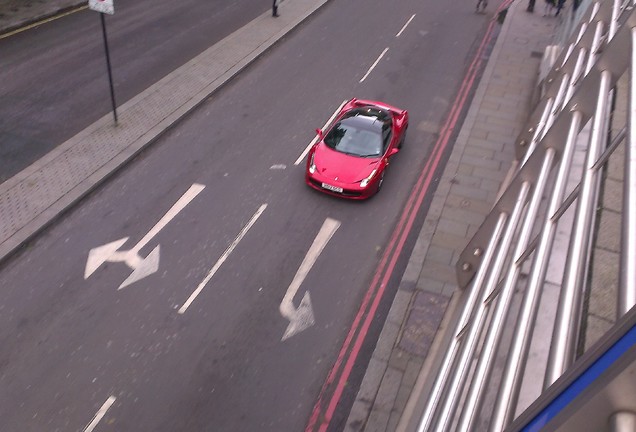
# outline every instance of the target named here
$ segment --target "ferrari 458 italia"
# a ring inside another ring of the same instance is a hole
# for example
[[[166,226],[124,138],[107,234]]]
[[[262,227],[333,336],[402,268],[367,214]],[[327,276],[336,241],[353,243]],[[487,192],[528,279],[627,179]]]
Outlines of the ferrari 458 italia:
[[[365,100],[359,100],[354,98],[344,104],[333,120],[324,131],[317,129],[318,140],[308,153],[305,178],[308,186],[332,195],[352,199],[365,199],[373,195],[381,189],[390,158],[398,152],[404,142],[408,125],[408,112],[380,102]]]

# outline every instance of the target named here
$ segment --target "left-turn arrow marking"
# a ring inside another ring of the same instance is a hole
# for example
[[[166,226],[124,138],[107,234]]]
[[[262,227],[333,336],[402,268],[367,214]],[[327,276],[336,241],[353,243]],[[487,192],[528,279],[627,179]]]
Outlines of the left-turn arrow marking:
[[[139,251],[146,245],[186,206],[206,187],[200,184],[193,184],[166,213],[137,244],[127,251],[119,251],[119,249],[128,239],[128,237],[91,249],[89,253],[85,269],[84,279],[88,279],[99,267],[107,261],[114,262],[125,262],[133,271],[117,289],[121,289],[157,271],[159,266],[160,256],[160,247],[156,246],[148,256],[144,258],[139,255]]]

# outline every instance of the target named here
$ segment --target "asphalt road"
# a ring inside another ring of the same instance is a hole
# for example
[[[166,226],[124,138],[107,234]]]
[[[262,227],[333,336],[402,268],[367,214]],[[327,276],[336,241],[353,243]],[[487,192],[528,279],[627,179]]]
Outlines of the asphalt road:
[[[30,30],[0,40],[0,182],[9,178],[110,111],[111,104],[101,25],[98,13],[86,9]],[[192,58],[268,9],[270,3],[245,0],[180,1],[166,0],[117,0],[115,15],[105,17],[117,104],[122,104]]]
[[[178,431],[187,430],[242,431],[297,431],[305,428],[316,399],[371,284],[381,256],[454,99],[487,19],[462,3],[409,0],[396,3],[373,0],[334,0],[198,109],[0,269],[0,418],[6,432],[83,430],[95,416],[97,431]],[[405,147],[393,159],[381,193],[367,202],[355,203],[335,199],[310,190],[303,183],[303,166],[293,165],[313,136],[345,97],[378,99],[409,110],[411,126]],[[316,324],[281,341],[290,322],[279,312],[299,268],[327,218],[340,222],[292,299],[295,309],[308,292]],[[123,262],[106,262],[85,280],[86,261],[91,249],[127,237],[122,252],[143,243],[139,253],[144,258],[159,245],[159,271],[118,290],[131,271]],[[144,240],[153,227],[193,184],[206,186],[148,242]],[[408,249],[395,251],[401,258],[393,271],[399,275]],[[184,305],[199,286],[201,290],[184,311]],[[386,306],[392,301],[390,288],[381,301]],[[387,47],[381,62],[369,69]],[[357,367],[364,368],[365,359],[357,359]],[[349,390],[352,394],[357,384],[352,380]],[[372,328],[368,340],[377,337]]]

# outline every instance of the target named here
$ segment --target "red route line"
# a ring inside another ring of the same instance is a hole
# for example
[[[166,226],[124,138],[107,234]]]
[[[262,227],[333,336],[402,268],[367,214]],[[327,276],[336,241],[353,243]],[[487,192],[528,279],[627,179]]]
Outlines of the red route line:
[[[369,289],[365,296],[335,363],[322,388],[306,429],[306,432],[312,431],[320,414],[324,393],[335,378],[353,339],[360,321],[364,315],[368,303],[372,296],[379,278],[384,272],[384,277],[356,340],[325,413],[325,419],[320,426],[320,432],[325,431],[329,425],[334,412],[340,399],[349,376],[383,294],[414,221],[417,211],[420,207],[432,180],[432,176],[436,170],[467,97],[475,79],[477,66],[481,64],[481,55],[486,44],[490,40],[495,18],[490,23],[485,35],[464,79],[448,120],[443,128],[442,133],[434,148],[434,158],[428,160],[412,192],[381,261]],[[500,5],[497,12],[508,6],[514,0],[507,0]],[[393,247],[398,237],[400,238],[397,248],[393,251]],[[385,273],[384,267],[391,256],[388,268]],[[433,169],[429,168],[434,163]]]

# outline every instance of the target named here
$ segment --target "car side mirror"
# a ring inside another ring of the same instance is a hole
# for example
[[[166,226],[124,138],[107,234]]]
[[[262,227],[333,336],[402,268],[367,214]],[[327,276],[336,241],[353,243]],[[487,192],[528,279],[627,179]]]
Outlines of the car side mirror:
[[[320,139],[323,139],[323,133],[321,129],[315,129],[316,132]]]
[[[392,148],[389,152],[388,157],[390,157],[394,155],[399,152],[399,149],[396,147]]]

